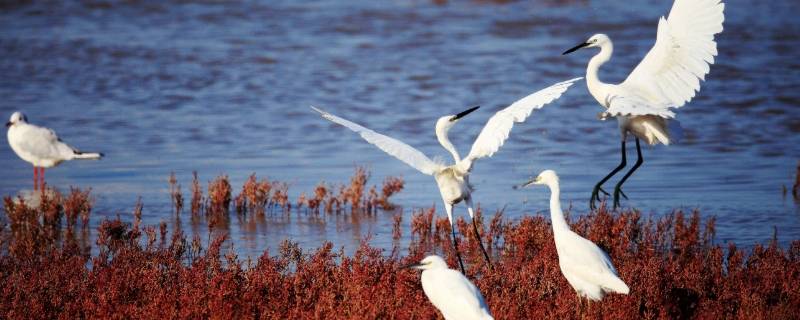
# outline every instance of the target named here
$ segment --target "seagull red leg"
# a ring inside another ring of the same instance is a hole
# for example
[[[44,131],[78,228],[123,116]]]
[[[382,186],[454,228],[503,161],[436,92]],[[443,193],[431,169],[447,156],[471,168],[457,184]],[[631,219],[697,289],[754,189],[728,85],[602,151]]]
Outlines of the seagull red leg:
[[[38,189],[38,169],[35,165],[33,168],[33,181],[34,191],[37,191]]]

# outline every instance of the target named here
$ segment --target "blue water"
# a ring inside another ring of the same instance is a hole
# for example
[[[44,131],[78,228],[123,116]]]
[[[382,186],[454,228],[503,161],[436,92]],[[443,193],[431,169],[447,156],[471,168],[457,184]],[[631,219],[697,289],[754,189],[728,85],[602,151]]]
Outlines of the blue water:
[[[47,171],[48,184],[64,190],[70,186],[91,187],[97,200],[92,223],[120,214],[127,221],[137,197],[143,197],[146,224],[177,223],[170,209],[167,180],[169,172],[176,171],[186,196],[193,169],[199,172],[203,184],[220,174],[229,174],[236,192],[250,173],[289,182],[292,200],[321,182],[347,182],[355,164],[369,166],[374,184],[389,176],[403,176],[407,186],[394,200],[402,205],[405,225],[413,209],[442,204],[433,180],[388,156],[345,129],[327,122],[308,109],[311,104],[400,139],[433,156],[448,156],[437,143],[432,129],[436,118],[475,105],[483,105],[450,132],[463,155],[490,115],[517,99],[553,83],[583,75],[589,51],[564,56],[560,53],[600,31],[609,35],[615,42],[614,58],[600,72],[606,82],[620,82],[654,43],[657,19],[668,12],[672,1],[528,1],[499,4],[457,0],[442,6],[428,1],[330,1],[209,2],[197,1],[107,3],[90,1],[77,3],[0,5],[0,116],[22,109],[31,122],[55,129],[64,140],[84,150],[105,152],[108,157],[98,162],[70,162]],[[800,23],[796,17],[800,3],[789,0],[763,2],[738,0],[727,2],[725,30],[718,38],[719,56],[696,99],[677,112],[687,138],[677,145],[644,148],[645,162],[624,188],[631,199],[623,203],[658,217],[675,209],[700,210],[704,217],[717,216],[717,242],[734,241],[742,245],[770,240],[775,229],[782,244],[800,237],[800,205],[782,194],[782,186],[791,187],[800,153],[800,56]],[[478,190],[473,197],[489,212],[505,206],[507,217],[546,213],[548,192],[542,187],[516,191],[511,187],[544,169],[554,169],[561,175],[562,199],[576,214],[585,214],[592,185],[619,163],[619,140],[615,122],[595,120],[600,109],[582,82],[513,130],[511,137],[496,156],[477,163],[471,180]],[[391,212],[372,217],[324,217],[268,215],[261,223],[232,220],[228,231],[241,252],[254,255],[288,237],[310,248],[327,239],[349,249],[370,234],[374,245],[391,246]],[[31,187],[31,168],[4,144],[0,149],[0,193],[11,196]],[[205,233],[184,213],[179,223],[192,232]]]

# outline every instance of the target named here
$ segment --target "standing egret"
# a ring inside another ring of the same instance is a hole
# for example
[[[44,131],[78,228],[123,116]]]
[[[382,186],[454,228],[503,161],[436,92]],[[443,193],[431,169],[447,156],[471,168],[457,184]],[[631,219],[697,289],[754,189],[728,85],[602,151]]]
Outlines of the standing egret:
[[[576,78],[561,82],[527,96],[496,113],[487,123],[475,141],[469,154],[462,159],[448,137],[448,132],[460,119],[478,108],[472,108],[457,114],[440,117],[436,123],[435,132],[439,143],[453,156],[455,164],[448,166],[435,162],[416,149],[396,139],[383,135],[357,124],[313,107],[318,112],[326,119],[344,126],[358,133],[368,142],[425,174],[434,176],[442,197],[451,227],[454,245],[462,272],[465,272],[458,248],[452,212],[454,205],[463,200],[466,204],[473,226],[475,234],[487,263],[491,267],[490,260],[478,233],[471,194],[473,190],[468,180],[474,161],[481,158],[489,157],[498,151],[508,137],[514,123],[524,121],[533,111],[558,98],[576,81],[582,78]]]
[[[44,191],[45,185],[44,177],[46,168],[54,167],[64,161],[76,159],[89,159],[94,160],[99,159],[104,155],[101,153],[89,153],[81,152],[63,142],[56,134],[53,130],[27,123],[27,117],[22,113],[18,111],[12,114],[9,121],[5,124],[8,129],[7,136],[9,144],[14,152],[21,158],[33,165],[34,175],[34,189]],[[41,184],[38,183],[38,179],[41,179]],[[38,172],[40,168],[41,173]]]
[[[410,265],[409,267],[422,270],[421,281],[424,293],[435,307],[440,311],[446,320],[466,320],[493,319],[486,303],[481,293],[474,284],[469,281],[463,274],[455,270],[449,269],[446,263],[440,256],[430,255],[417,264]]]
[[[551,221],[553,228],[554,239],[558,255],[561,272],[580,297],[586,297],[591,300],[601,300],[606,292],[614,292],[624,294],[629,294],[629,287],[618,277],[617,272],[607,254],[595,244],[570,230],[564,217],[561,208],[560,199],[559,178],[553,170],[544,170],[536,178],[525,183],[523,187],[533,184],[546,185],[551,189],[550,205]]]
[[[591,95],[607,110],[599,115],[602,120],[612,116],[617,118],[622,140],[621,145],[622,159],[619,165],[595,185],[590,200],[590,208],[595,209],[595,200],[599,201],[598,191],[608,195],[601,185],[626,166],[626,151],[625,144],[628,133],[634,134],[638,158],[634,165],[614,187],[614,208],[619,207],[619,196],[627,197],[620,188],[628,178],[643,162],[639,141],[640,138],[652,145],[659,143],[668,145],[680,135],[680,125],[672,120],[675,115],[671,108],[679,108],[691,100],[700,88],[700,82],[709,71],[717,52],[714,36],[722,31],[724,4],[717,0],[675,0],[668,18],[663,17],[659,20],[656,43],[639,64],[622,83],[615,85],[601,82],[598,77],[598,68],[609,60],[613,51],[613,45],[609,37],[604,34],[595,34],[586,41],[564,52],[568,54],[582,48],[600,47],[600,52],[589,61],[586,73],[586,82]]]

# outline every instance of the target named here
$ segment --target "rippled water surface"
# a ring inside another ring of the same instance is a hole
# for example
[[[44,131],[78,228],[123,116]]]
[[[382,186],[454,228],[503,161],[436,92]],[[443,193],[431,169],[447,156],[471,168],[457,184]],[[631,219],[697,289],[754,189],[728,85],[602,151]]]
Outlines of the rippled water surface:
[[[48,184],[64,189],[71,185],[92,188],[97,199],[94,222],[121,214],[126,221],[138,196],[144,200],[146,224],[174,223],[167,191],[167,176],[173,170],[186,188],[195,169],[204,183],[222,173],[230,175],[235,192],[250,173],[289,182],[292,200],[321,181],[346,182],[358,163],[372,170],[372,183],[380,183],[385,176],[403,176],[407,187],[394,201],[404,206],[405,224],[414,208],[442,206],[434,180],[387,156],[352,133],[321,119],[308,108],[312,104],[399,138],[431,156],[447,156],[437,143],[432,129],[436,118],[478,104],[483,106],[451,131],[455,145],[464,153],[492,113],[523,96],[555,82],[582,75],[591,53],[583,51],[564,57],[560,53],[596,32],[608,33],[616,45],[613,60],[600,71],[605,82],[620,82],[653,44],[658,17],[668,12],[672,1],[528,1],[503,4],[463,1],[442,5],[421,1],[233,1],[222,4],[182,1],[157,4],[146,2],[0,5],[0,116],[22,109],[31,122],[54,128],[67,142],[86,150],[101,150],[108,156],[100,162],[69,162],[47,172]],[[735,241],[744,245],[770,240],[775,230],[782,243],[800,238],[800,208],[781,192],[783,185],[791,186],[800,151],[800,26],[797,0],[755,1],[727,1],[725,30],[719,37],[719,57],[696,99],[677,112],[687,136],[679,145],[644,149],[645,163],[626,185],[629,205],[658,216],[676,209],[700,209],[704,216],[717,215],[718,241]],[[506,205],[507,216],[546,213],[548,192],[542,188],[514,190],[510,187],[546,168],[556,169],[562,178],[562,200],[584,215],[592,185],[619,163],[618,135],[615,123],[595,119],[600,109],[582,82],[513,130],[511,138],[493,158],[478,162],[471,178],[477,189],[474,199],[491,212]],[[371,218],[338,217],[316,218],[268,216],[257,226],[233,220],[229,230],[239,250],[254,255],[288,237],[310,248],[327,239],[350,249],[370,233],[376,245],[390,246],[392,220],[381,214]],[[0,149],[0,193],[10,196],[31,187],[31,168],[4,144]]]

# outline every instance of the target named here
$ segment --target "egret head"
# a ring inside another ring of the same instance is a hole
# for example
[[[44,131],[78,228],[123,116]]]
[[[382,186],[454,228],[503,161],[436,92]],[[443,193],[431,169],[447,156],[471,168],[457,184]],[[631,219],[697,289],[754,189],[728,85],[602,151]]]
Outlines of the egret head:
[[[18,123],[26,123],[27,119],[25,115],[21,112],[17,111],[12,114],[9,120],[10,121],[6,123],[6,127],[10,127]]]
[[[463,117],[479,108],[479,106],[476,106],[461,112],[455,115],[450,115],[442,117],[437,120],[436,127],[436,133],[442,132],[446,132],[453,126]]]
[[[544,170],[535,178],[530,180],[523,185],[523,188],[533,184],[553,186],[559,184],[559,179],[555,171],[551,170]]]
[[[431,255],[426,257],[418,263],[410,265],[407,267],[421,270],[440,269],[447,269],[448,267],[446,262],[440,257],[436,255]]]
[[[608,36],[604,34],[595,34],[588,39],[584,42],[574,47],[569,49],[562,54],[565,55],[573,52],[583,48],[600,47],[610,42],[610,40]]]

